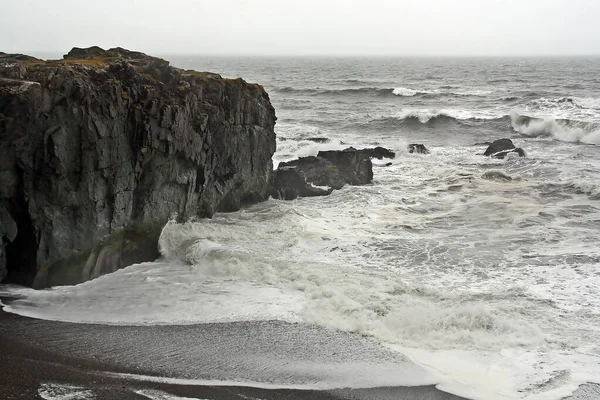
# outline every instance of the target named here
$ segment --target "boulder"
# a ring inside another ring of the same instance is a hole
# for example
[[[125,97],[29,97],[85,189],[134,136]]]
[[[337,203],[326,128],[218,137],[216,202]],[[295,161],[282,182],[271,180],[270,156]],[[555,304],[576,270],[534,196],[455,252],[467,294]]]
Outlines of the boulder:
[[[345,149],[345,151],[355,151],[370,158],[374,158],[381,159],[385,158],[394,159],[396,154],[392,151],[386,148],[385,148],[379,146],[374,148],[366,148],[358,150],[352,147]]]
[[[525,151],[521,148],[516,148],[511,150],[505,151],[498,153],[492,155],[493,158],[502,159],[506,157],[510,154],[518,154],[519,157],[524,157],[526,156]]]
[[[363,185],[371,183],[373,178],[373,173],[372,164],[370,157],[358,151],[351,148],[343,150],[320,151],[317,156],[331,162],[339,170],[341,179],[351,185]]]
[[[304,173],[300,168],[294,167],[284,167],[279,168],[275,171],[273,184],[270,190],[270,194],[273,198],[285,200],[293,200],[299,197],[326,196],[332,192],[333,188],[319,188],[308,182]]]
[[[373,174],[373,164],[368,156],[354,149],[320,151],[317,157],[303,157],[293,161],[280,163],[275,173],[270,193],[273,198],[289,200],[299,197],[318,196],[328,195],[335,189],[340,189],[347,184],[354,185],[364,185],[372,182]]]
[[[332,162],[320,157],[311,156],[307,157],[304,157],[288,162],[279,163],[278,170],[289,168],[294,168],[301,171],[306,180],[314,185],[324,187],[330,187],[334,189],[340,189],[347,183],[342,177],[338,168]]]
[[[510,150],[515,149],[515,145],[513,143],[510,139],[505,138],[497,140],[491,143],[484,153],[484,156],[491,156],[498,153]]]
[[[77,283],[134,263],[153,260],[157,257],[157,243],[163,224],[175,213],[181,221],[193,217],[209,217],[218,211],[230,211],[267,199],[273,174],[272,157],[276,146],[274,128],[276,117],[268,95],[260,85],[250,84],[241,79],[224,79],[215,74],[183,70],[171,67],[167,61],[119,48],[105,50],[95,47],[87,49],[74,49],[61,61],[44,61],[26,56],[0,55],[0,239],[0,275],[6,275],[5,281],[38,287]]]
[[[431,152],[422,144],[410,144],[409,143],[408,148],[409,153],[425,154],[429,154]]]

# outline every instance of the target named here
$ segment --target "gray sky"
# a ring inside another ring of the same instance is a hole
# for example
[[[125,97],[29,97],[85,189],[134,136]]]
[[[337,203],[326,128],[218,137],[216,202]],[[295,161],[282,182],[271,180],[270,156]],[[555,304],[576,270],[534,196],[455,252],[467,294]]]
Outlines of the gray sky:
[[[600,0],[93,0],[0,0],[0,52],[64,53],[74,46],[83,47],[98,45],[105,48],[119,46],[155,54],[185,53],[189,54],[300,55],[557,55],[600,54]]]

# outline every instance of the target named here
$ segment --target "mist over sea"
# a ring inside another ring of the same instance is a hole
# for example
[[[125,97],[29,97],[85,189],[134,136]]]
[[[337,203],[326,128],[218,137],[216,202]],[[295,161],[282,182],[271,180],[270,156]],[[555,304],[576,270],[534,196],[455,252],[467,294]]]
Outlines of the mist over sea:
[[[473,399],[559,399],[571,394],[582,384],[600,382],[600,59],[586,58],[243,58],[168,56],[173,65],[263,84],[278,114],[276,163],[315,154],[320,150],[382,146],[398,152],[390,167],[375,159],[373,185],[346,187],[326,197],[289,201],[271,200],[235,213],[216,215],[213,219],[165,226],[160,241],[161,261],[136,265],[76,286],[40,291],[11,287],[0,292],[23,296],[6,307],[6,311],[44,319],[114,325],[156,325],[233,324],[239,338],[246,329],[242,324],[256,322],[271,335],[252,339],[262,344],[260,361],[236,360],[236,367],[210,379],[244,380],[272,385],[319,388],[436,385],[440,390]],[[482,156],[487,146],[477,144],[508,137],[528,155],[500,160]],[[407,143],[423,143],[431,150],[429,155],[407,154]],[[192,379],[208,378],[192,368],[184,377]],[[307,332],[302,346],[292,346],[300,332]],[[331,332],[338,344],[329,347],[325,332]],[[269,353],[270,345],[289,350]],[[290,332],[285,346],[277,343]]]

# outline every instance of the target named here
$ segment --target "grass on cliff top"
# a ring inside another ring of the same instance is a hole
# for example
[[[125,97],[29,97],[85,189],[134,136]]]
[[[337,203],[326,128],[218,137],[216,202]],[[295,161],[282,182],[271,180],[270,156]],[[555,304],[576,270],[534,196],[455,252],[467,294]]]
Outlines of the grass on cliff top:
[[[69,58],[58,60],[49,60],[45,61],[36,59],[25,62],[26,66],[55,66],[59,65],[80,66],[84,66],[92,68],[103,68],[107,66],[111,63],[122,59],[118,57],[95,57],[83,59]],[[126,61],[131,63],[141,60],[135,60],[131,59]]]

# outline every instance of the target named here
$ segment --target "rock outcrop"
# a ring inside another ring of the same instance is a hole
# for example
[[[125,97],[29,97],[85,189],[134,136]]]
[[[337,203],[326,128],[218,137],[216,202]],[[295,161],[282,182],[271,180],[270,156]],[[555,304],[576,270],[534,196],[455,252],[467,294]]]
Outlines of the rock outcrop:
[[[499,139],[491,143],[484,153],[483,156],[489,156],[502,159],[506,157],[509,153],[513,152],[519,155],[519,157],[525,157],[525,153],[523,149],[516,147],[510,139],[505,138],[503,139]]]
[[[363,185],[371,183],[373,179],[373,174],[372,163],[370,157],[353,148],[349,148],[341,151],[334,150],[326,151],[320,151],[317,155],[317,157],[322,158],[330,162],[339,170],[341,178],[347,183],[351,185]]]
[[[181,220],[196,216],[209,217],[216,211],[232,211],[267,198],[273,170],[271,158],[275,150],[275,113],[267,94],[261,86],[247,83],[241,79],[224,79],[215,74],[186,71],[171,67],[167,61],[119,48],[106,50],[96,48],[74,49],[60,61],[44,61],[21,55],[0,55],[0,277],[8,281],[37,287],[81,282],[136,262],[148,261],[157,258],[157,240],[164,222],[176,213]]]
[[[373,148],[366,148],[358,150],[352,147],[345,149],[345,151],[356,151],[361,154],[371,158],[376,158],[380,160],[384,158],[394,159],[396,155],[392,150],[382,147],[378,146]]]
[[[360,150],[351,148],[343,150],[320,151],[317,156],[303,157],[293,161],[280,163],[276,171],[271,192],[272,197],[280,199],[291,200],[298,197],[321,196],[330,194],[333,189],[340,189],[347,184],[354,185],[364,185],[372,182],[373,176],[373,165],[369,156]]]
[[[525,157],[526,155],[525,151],[521,148],[513,148],[515,149],[500,152],[492,155],[493,158],[503,159],[509,155],[509,154],[513,153],[518,155],[518,157]]]

